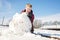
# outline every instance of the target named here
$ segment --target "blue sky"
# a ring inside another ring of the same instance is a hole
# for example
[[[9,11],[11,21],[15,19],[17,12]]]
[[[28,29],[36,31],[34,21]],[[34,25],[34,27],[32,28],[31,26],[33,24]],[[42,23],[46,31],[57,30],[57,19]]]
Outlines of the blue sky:
[[[4,15],[6,18],[12,17],[16,12],[20,13],[22,9],[23,10],[24,9],[26,4],[28,3],[32,4],[33,8],[32,9],[34,12],[35,17],[47,16],[56,14],[60,14],[60,0],[0,0],[0,17],[1,19]]]

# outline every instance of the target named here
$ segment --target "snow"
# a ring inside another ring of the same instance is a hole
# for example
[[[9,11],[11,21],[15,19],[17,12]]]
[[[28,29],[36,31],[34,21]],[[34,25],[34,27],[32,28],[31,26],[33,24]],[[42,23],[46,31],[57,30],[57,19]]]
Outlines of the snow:
[[[9,24],[9,27],[1,27],[0,30],[0,40],[54,40],[49,38],[48,38],[40,36],[41,35],[37,35],[30,33],[30,31],[32,26],[30,21],[29,18],[28,18],[26,13],[18,14],[17,12],[13,17],[13,18]]]
[[[29,33],[25,33],[23,36],[15,35],[3,36],[0,37],[0,40],[48,40],[50,38],[45,38],[40,36]]]
[[[34,33],[35,31],[36,34],[40,33],[39,34],[47,35],[48,36],[60,38],[60,31],[51,30],[47,30],[35,29]]]
[[[50,22],[58,21],[59,23],[60,19],[60,13],[57,13],[57,14],[45,16],[39,18],[39,17],[35,19],[41,20],[44,24],[44,22],[48,22],[52,21]]]
[[[39,28],[43,29],[60,29],[60,25],[46,25]]]
[[[29,33],[23,33],[25,34],[21,36],[18,34],[13,34],[11,31],[11,33],[4,35],[0,35],[0,40],[56,40],[54,39],[43,37],[42,37],[39,35],[35,35],[28,32]],[[8,29],[7,27],[3,27],[0,31],[2,30],[6,32]],[[40,30],[35,30],[37,33],[39,31],[40,33]],[[43,31],[41,30],[41,32],[45,32]]]
[[[10,18],[4,18],[4,22],[2,17],[1,19],[0,17],[0,24],[1,26],[3,20],[3,25],[8,25],[10,20],[12,19]]]

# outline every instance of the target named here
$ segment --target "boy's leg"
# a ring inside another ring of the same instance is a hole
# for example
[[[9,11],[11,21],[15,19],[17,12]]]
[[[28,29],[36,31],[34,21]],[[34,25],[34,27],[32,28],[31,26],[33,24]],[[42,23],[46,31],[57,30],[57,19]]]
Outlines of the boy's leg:
[[[32,23],[31,32],[32,34],[34,31],[34,27]]]

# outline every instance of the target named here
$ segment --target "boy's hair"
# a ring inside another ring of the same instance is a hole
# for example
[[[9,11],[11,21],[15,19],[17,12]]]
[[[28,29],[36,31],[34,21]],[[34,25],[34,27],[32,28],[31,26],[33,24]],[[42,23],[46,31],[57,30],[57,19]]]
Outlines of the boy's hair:
[[[28,3],[25,5],[29,7],[32,8],[32,5]]]

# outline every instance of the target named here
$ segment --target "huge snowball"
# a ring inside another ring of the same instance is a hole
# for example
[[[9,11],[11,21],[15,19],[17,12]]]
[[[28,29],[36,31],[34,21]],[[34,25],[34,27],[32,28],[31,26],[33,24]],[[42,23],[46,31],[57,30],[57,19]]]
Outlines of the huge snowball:
[[[15,33],[19,34],[17,33],[21,34],[24,34],[26,32],[30,32],[32,26],[30,21],[27,15],[27,13],[24,13],[20,14],[16,13],[13,17],[13,18],[9,24],[9,29]]]

